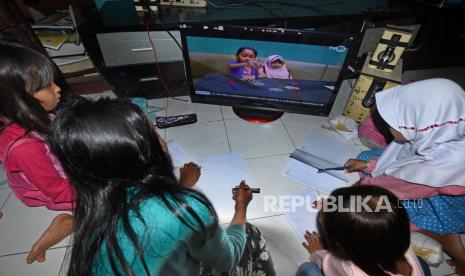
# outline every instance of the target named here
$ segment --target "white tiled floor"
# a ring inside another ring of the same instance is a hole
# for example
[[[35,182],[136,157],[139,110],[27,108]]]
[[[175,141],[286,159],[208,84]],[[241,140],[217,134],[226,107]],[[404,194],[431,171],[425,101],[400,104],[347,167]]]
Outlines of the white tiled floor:
[[[150,110],[156,109],[159,116],[183,114],[193,112],[197,113],[199,122],[195,124],[160,130],[159,133],[168,140],[174,139],[193,159],[203,155],[242,152],[245,157],[250,177],[249,184],[262,188],[262,193],[256,199],[256,204],[251,206],[251,212],[255,214],[251,222],[260,228],[267,240],[267,245],[274,261],[278,275],[293,275],[298,265],[307,259],[308,255],[301,245],[302,240],[290,226],[285,216],[279,213],[263,213],[262,195],[288,195],[302,191],[304,186],[282,176],[291,152],[302,144],[309,129],[318,128],[328,119],[323,117],[290,114],[286,114],[280,119],[272,123],[259,125],[246,122],[238,118],[231,112],[231,108],[211,105],[194,104],[173,100],[160,99],[149,101]],[[32,208],[22,205],[10,192],[9,188],[0,186],[0,208],[6,202],[1,211],[5,214],[0,220],[0,275],[4,276],[15,275],[60,275],[65,275],[67,266],[65,256],[67,240],[60,243],[47,253],[47,259],[45,263],[26,264],[25,257],[33,242],[47,226],[57,213],[43,208]],[[450,268],[444,264],[437,269],[433,269],[434,275],[445,275],[453,272]]]
[[[0,256],[10,254],[23,253],[29,251],[34,241],[37,240],[48,226],[57,213],[46,209],[45,207],[27,207],[22,203],[12,194],[8,199],[2,210],[3,216],[0,220]],[[70,240],[66,239],[54,246],[55,247],[59,247],[66,246]]]
[[[47,260],[43,263],[34,263],[28,266],[25,262],[26,257],[27,253],[13,255],[9,255],[0,257],[0,272],[2,276],[15,276],[38,275],[58,275],[62,266],[63,260],[64,255],[66,250],[66,246],[61,248],[58,248],[47,251]]]

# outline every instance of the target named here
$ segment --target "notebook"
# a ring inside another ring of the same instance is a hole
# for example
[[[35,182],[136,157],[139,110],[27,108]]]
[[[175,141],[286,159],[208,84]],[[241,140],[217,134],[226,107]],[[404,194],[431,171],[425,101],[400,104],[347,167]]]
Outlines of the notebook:
[[[310,130],[305,139],[304,145],[292,153],[288,165],[283,174],[287,177],[306,185],[324,194],[329,194],[335,189],[352,185],[359,179],[358,173],[352,173],[348,174],[343,171],[329,171],[326,173],[316,173],[321,168],[343,166],[348,159],[356,157],[360,151],[353,143],[343,138],[336,133],[325,131]]]

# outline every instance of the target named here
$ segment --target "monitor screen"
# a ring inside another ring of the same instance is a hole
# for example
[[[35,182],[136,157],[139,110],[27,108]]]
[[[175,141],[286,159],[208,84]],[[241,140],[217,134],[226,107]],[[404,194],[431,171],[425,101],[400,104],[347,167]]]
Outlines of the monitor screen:
[[[334,102],[341,81],[352,39],[349,35],[311,31],[272,29],[254,27],[211,25],[181,25],[181,32],[187,76],[190,87],[190,95],[193,102],[208,103],[258,109],[322,115],[328,115]]]

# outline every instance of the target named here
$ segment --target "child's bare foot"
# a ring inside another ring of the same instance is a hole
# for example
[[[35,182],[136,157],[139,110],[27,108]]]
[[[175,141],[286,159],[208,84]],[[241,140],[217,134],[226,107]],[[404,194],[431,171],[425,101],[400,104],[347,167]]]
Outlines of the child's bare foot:
[[[192,162],[184,164],[184,166],[180,168],[180,184],[182,184],[186,186],[191,187],[195,185],[199,179],[201,174],[201,169],[199,166]]]
[[[34,261],[43,262],[45,261],[45,254],[48,249],[62,240],[69,235],[74,231],[74,217],[69,214],[60,214],[54,218],[49,226],[42,235],[33,245],[30,252],[26,258],[27,263],[30,264],[34,262]]]
[[[465,276],[465,264],[463,265],[458,264],[458,262],[453,259],[446,261],[449,266],[454,267],[456,272],[458,276]]]

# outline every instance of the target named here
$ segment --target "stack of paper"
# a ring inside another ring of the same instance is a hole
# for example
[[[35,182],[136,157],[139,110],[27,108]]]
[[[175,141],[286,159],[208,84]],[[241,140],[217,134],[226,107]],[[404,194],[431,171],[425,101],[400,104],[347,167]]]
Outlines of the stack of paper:
[[[69,10],[60,10],[48,16],[37,21],[33,24],[30,26],[35,30],[39,29],[60,30],[74,30],[75,28],[74,23],[71,17]]]
[[[70,4],[69,9],[65,10],[60,10],[48,16],[37,21],[31,25],[38,37],[44,47],[55,50],[59,50],[62,45],[66,42],[73,42],[78,45],[80,42],[79,36],[76,31],[77,26],[73,10]]]
[[[71,43],[66,43],[61,46],[60,50],[46,49],[48,54],[58,66],[60,66],[79,62],[84,60],[88,60],[89,58],[86,53],[82,43],[78,45]]]
[[[43,46],[54,50],[58,50],[69,38],[70,36],[71,35],[65,32],[49,31],[37,31],[36,34]]]

